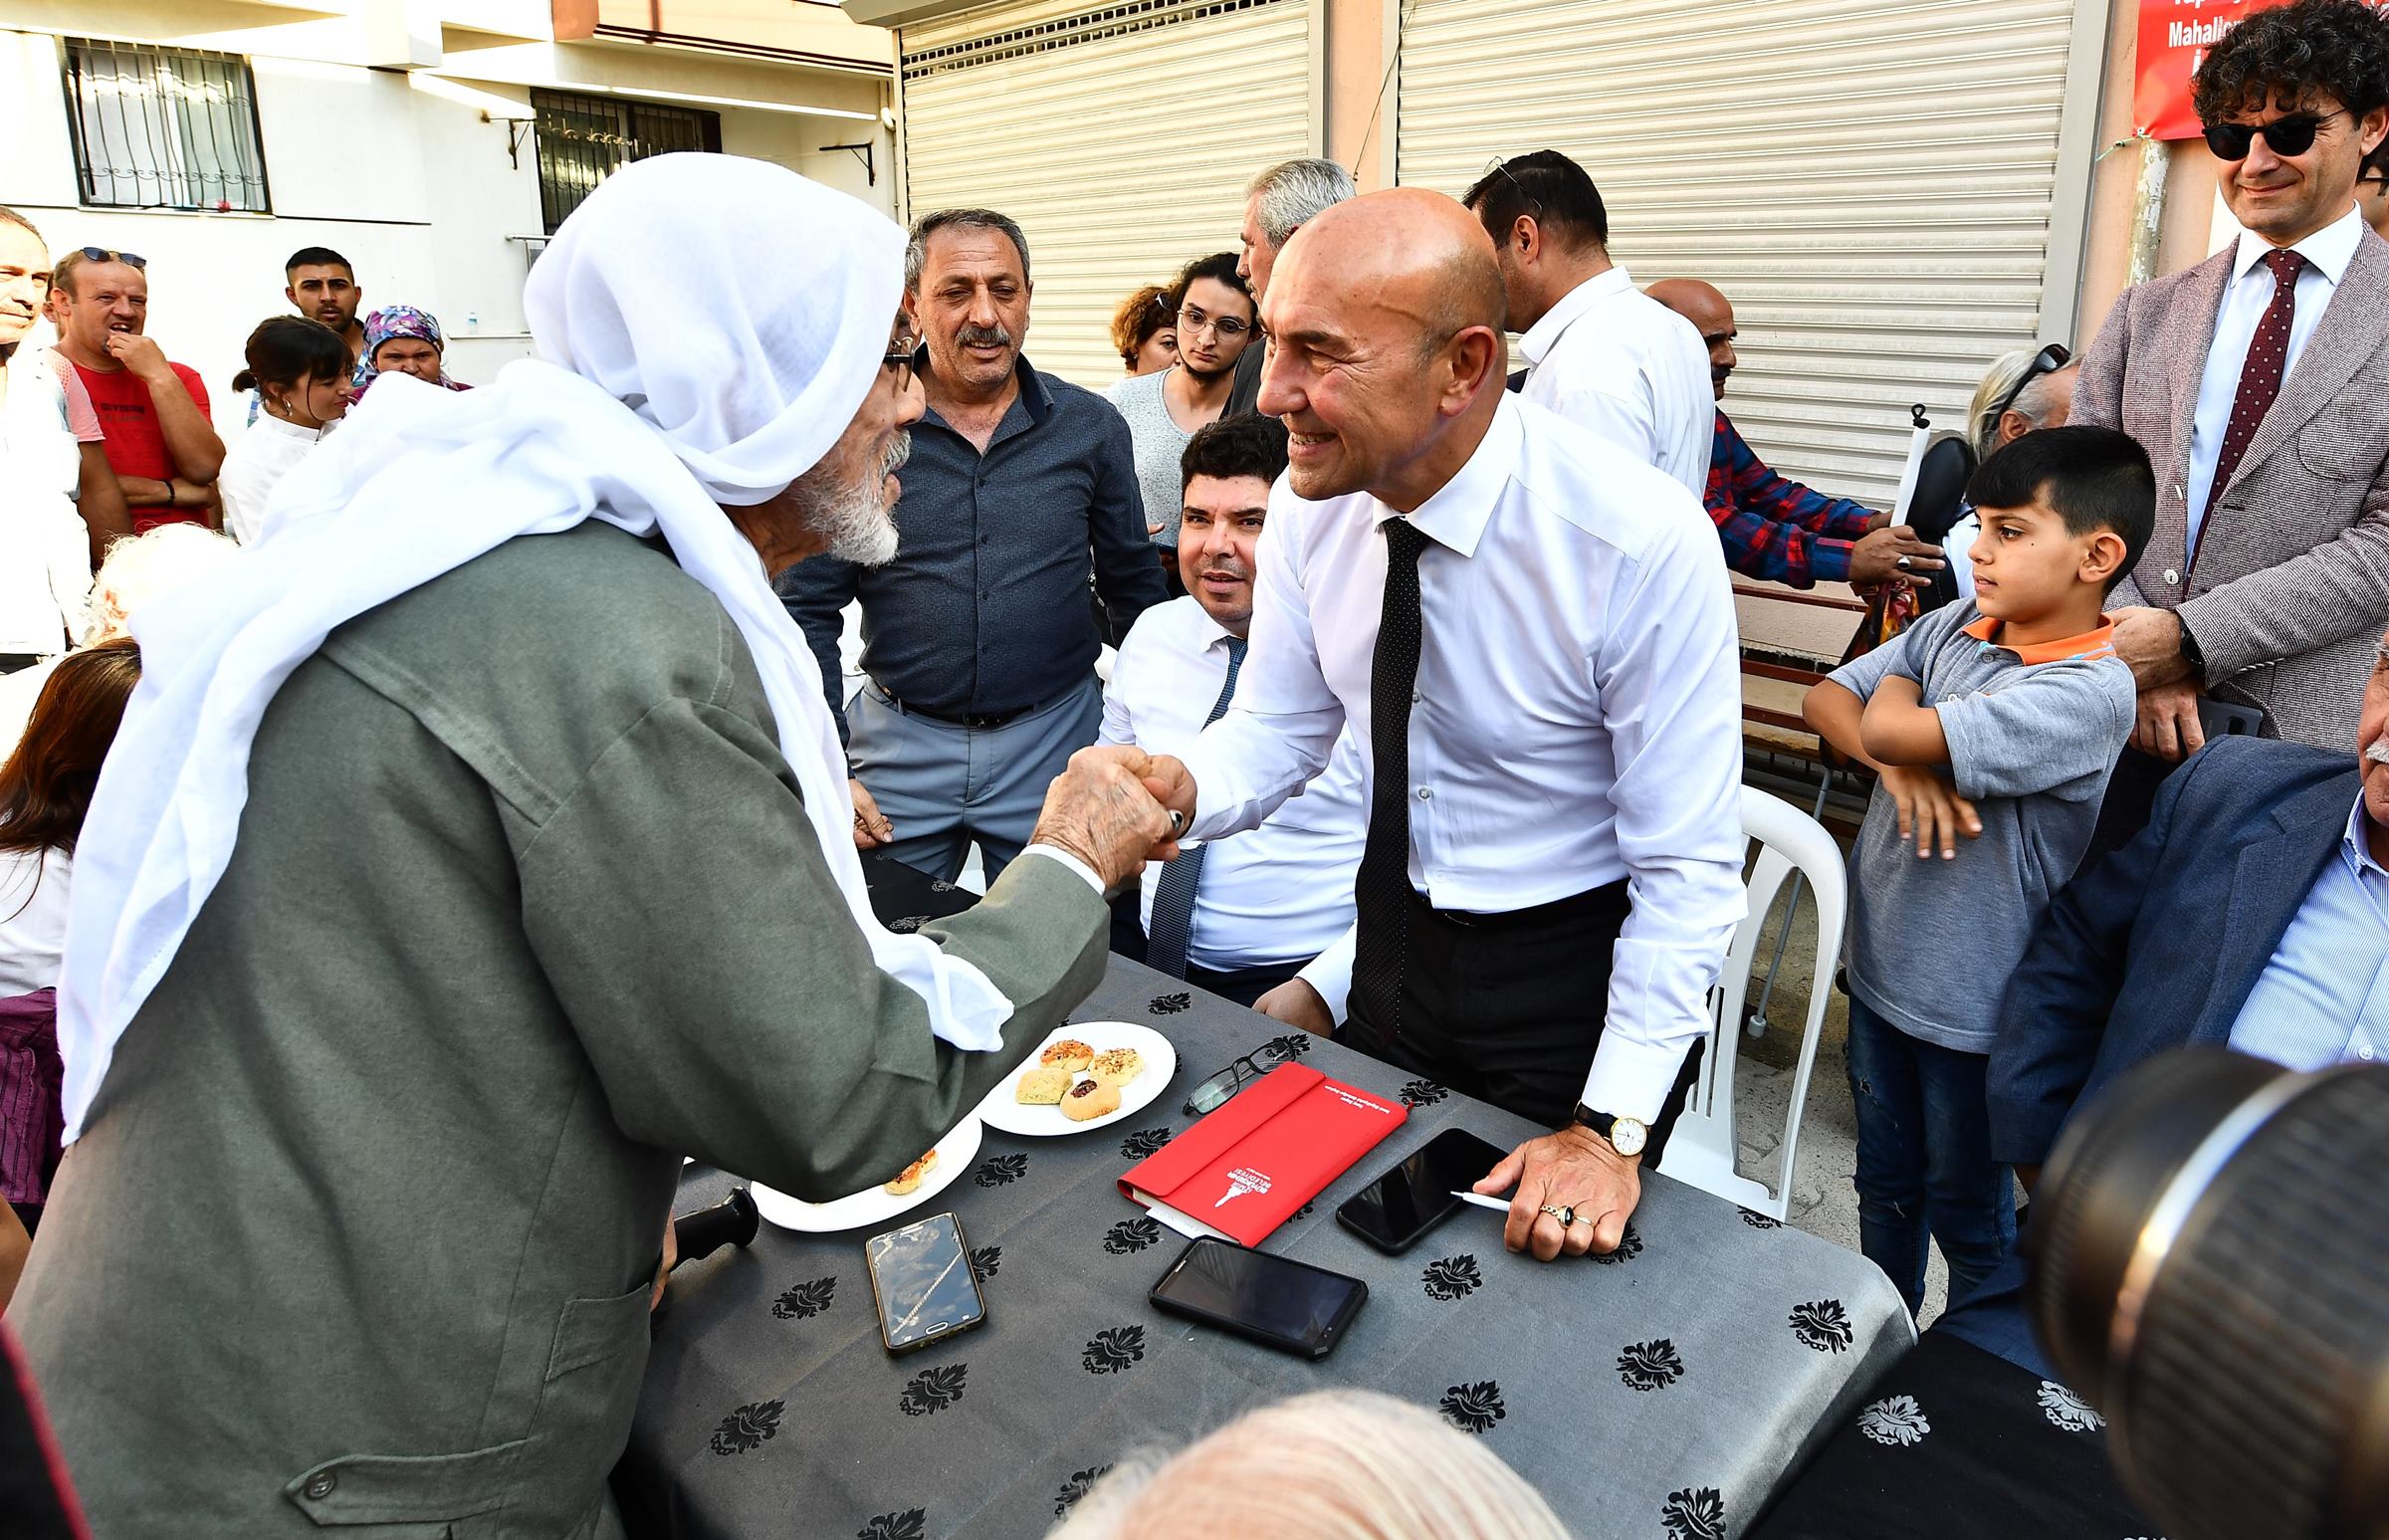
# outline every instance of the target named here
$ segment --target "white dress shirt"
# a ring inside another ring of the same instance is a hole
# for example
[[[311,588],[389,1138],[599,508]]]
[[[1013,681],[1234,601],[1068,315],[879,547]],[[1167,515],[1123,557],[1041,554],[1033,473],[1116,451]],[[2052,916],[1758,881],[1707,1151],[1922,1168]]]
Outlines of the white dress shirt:
[[[262,517],[273,488],[321,442],[336,423],[318,429],[306,428],[263,412],[233,440],[227,451],[216,484],[222,503],[225,530],[243,545],[254,544],[262,535]]]
[[[2239,236],[2232,279],[2225,289],[2199,388],[2190,444],[2186,498],[2190,550],[2195,550],[2214,487],[2213,483],[2250,345],[2275,293],[2276,279],[2262,259],[2276,247],[2252,231]],[[2293,318],[2281,378],[2285,385],[2358,247],[2366,225],[2353,205],[2342,218],[2289,247],[2306,259],[2295,282]]]
[[[1411,516],[1429,542],[1418,560],[1424,639],[1409,733],[1410,879],[1434,907],[1507,913],[1628,879],[1632,906],[1614,949],[1606,1022],[1584,1097],[1596,1109],[1649,1121],[1657,1117],[1687,1049],[1708,1027],[1707,995],[1744,905],[1739,804],[1742,760],[1737,638],[1728,577],[1700,501],[1668,478],[1540,407],[1505,395],[1485,438],[1455,477]],[[1371,668],[1383,602],[1388,548],[1377,527],[1397,514],[1366,494],[1308,503],[1279,482],[1260,543],[1250,649],[1233,707],[1184,758],[1198,790],[1193,838],[1253,828],[1326,764],[1345,727],[1371,765]]]
[[[1575,288],[1520,337],[1519,352],[1530,369],[1520,394],[1595,432],[1677,480],[1698,498],[1704,494],[1715,433],[1716,405],[1706,350],[1691,324],[1637,290],[1625,267],[1614,267]]]
[[[1336,946],[1355,923],[1354,885],[1368,830],[1361,751],[1348,732],[1336,744],[1325,771],[1255,828],[1209,846],[1195,895],[1188,951],[1191,964],[1221,972],[1297,963],[1337,1019],[1344,1017],[1351,960]],[[1194,748],[1226,678],[1230,634],[1191,594],[1145,611],[1119,649],[1106,693],[1101,743],[1137,745],[1148,753],[1184,756]],[[1143,878],[1142,916],[1149,935],[1159,881],[1168,863],[1151,862]],[[1237,679],[1240,695],[1252,675],[1249,660]]]
[[[4,364],[8,378],[6,405],[0,408],[0,652],[50,656],[62,653],[86,623],[92,575],[87,531],[76,506],[82,456],[52,349],[27,339]]]
[[[0,851],[0,996],[10,996],[55,987],[59,983],[68,918],[72,857],[62,849],[47,847],[38,851]]]

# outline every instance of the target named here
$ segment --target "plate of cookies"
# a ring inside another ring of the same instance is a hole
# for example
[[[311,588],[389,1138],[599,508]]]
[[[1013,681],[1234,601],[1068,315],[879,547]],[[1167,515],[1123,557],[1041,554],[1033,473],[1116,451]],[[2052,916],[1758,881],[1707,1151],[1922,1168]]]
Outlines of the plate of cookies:
[[[1030,1137],[1058,1137],[1104,1127],[1141,1111],[1164,1092],[1175,1072],[1178,1058],[1170,1041],[1150,1027],[1130,1022],[1103,1021],[1068,1024],[1056,1029],[1010,1078],[999,1084],[980,1104],[977,1114],[989,1126],[1008,1133]]]
[[[981,1144],[981,1120],[974,1113],[891,1181],[827,1203],[808,1203],[759,1184],[752,1184],[752,1195],[762,1218],[782,1228],[804,1232],[832,1232],[879,1224],[900,1215],[935,1198],[972,1165]]]

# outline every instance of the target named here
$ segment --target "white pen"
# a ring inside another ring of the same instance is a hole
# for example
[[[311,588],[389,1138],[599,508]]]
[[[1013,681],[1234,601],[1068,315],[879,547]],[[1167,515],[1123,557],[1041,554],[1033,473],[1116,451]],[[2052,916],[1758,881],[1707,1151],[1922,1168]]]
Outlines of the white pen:
[[[1453,1190],[1448,1195],[1470,1205],[1497,1211],[1507,1212],[1510,1207],[1510,1200],[1495,1198],[1464,1191]]]

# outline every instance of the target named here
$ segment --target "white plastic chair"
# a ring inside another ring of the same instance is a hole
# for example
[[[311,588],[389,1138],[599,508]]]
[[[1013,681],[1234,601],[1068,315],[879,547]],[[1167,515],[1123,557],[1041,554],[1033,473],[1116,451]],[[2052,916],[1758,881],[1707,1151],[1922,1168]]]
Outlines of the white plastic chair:
[[[1743,830],[1761,849],[1748,883],[1748,912],[1734,933],[1720,988],[1711,992],[1712,1021],[1699,1074],[1666,1149],[1662,1169],[1667,1176],[1780,1220],[1788,1210],[1805,1102],[1846,915],[1846,857],[1830,833],[1815,819],[1778,797],[1746,786],[1741,789]],[[1786,879],[1796,870],[1815,894],[1817,939],[1807,1019],[1790,1099],[1776,1190],[1738,1173],[1734,1081],[1745,995],[1767,918]]]

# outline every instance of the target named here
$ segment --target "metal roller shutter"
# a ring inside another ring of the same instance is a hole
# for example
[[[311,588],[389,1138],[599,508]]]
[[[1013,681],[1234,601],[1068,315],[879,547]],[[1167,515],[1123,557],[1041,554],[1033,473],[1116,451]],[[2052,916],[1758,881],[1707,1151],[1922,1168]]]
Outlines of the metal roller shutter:
[[[1937,427],[1960,427],[1967,397],[1995,354],[2070,331],[2098,67],[2096,31],[2079,34],[2071,0],[2022,0],[1990,9],[1968,0],[1417,0],[1400,40],[1399,180],[1459,193],[1499,154],[1557,147],[1587,166],[1610,207],[1614,252],[1643,284],[1669,275],[1704,278],[1726,292],[1738,311],[1741,362],[1724,404],[1740,428],[1781,470],[1822,489],[1888,507],[1906,448],[1908,403],[1927,402]],[[2078,102],[2068,102],[2068,63],[2076,69]]]
[[[1034,297],[1026,351],[1038,366],[1091,388],[1110,384],[1122,373],[1107,330],[1118,302],[1141,284],[1165,282],[1189,259],[1234,247],[1248,178],[1271,162],[1314,151],[1310,0],[1148,0],[1096,10],[1043,0],[993,8],[900,33],[908,209],[914,216],[956,204],[993,207],[1019,220],[1030,243]]]

